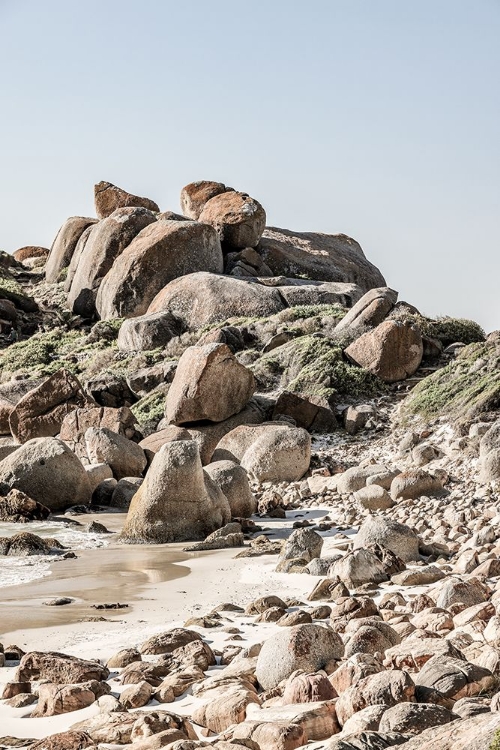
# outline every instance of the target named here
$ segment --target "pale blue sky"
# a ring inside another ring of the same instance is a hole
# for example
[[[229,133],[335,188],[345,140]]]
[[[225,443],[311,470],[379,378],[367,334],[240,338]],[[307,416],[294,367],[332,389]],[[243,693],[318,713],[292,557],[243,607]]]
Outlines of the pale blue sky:
[[[355,238],[401,296],[427,313],[477,318],[487,329],[500,328],[499,282],[500,270],[500,0],[251,0],[190,0],[0,0],[0,207],[0,248],[12,251],[25,244],[50,245],[59,225],[70,215],[93,215],[93,183],[104,179],[156,200],[163,209],[179,210],[179,188],[196,179],[215,179],[251,193],[265,205],[269,224],[299,230],[344,232]]]

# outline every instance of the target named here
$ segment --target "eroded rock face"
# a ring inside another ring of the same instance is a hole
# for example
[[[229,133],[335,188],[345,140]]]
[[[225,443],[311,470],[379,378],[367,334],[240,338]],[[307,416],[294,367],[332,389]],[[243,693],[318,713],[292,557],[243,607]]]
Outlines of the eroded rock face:
[[[275,276],[283,276],[291,278],[304,278],[326,281],[355,283],[365,292],[372,288],[385,286],[385,281],[379,270],[367,260],[359,244],[353,239],[343,234],[332,235],[310,232],[297,232],[268,226],[263,233],[258,249],[263,259]]]
[[[199,271],[221,273],[223,269],[222,252],[219,239],[214,229],[208,225],[189,221],[157,221],[143,229],[124,250],[104,278],[99,288],[96,300],[96,306],[99,316],[103,319],[118,317],[132,317],[145,314],[156,295],[170,282],[179,277]]]
[[[398,296],[397,292],[387,287],[382,287],[370,290],[354,305],[340,322],[336,325],[336,332],[344,330],[361,330],[375,327],[384,321],[384,320],[394,307],[397,301]]]
[[[131,194],[109,182],[102,181],[95,185],[94,192],[94,196],[96,212],[99,219],[104,219],[109,216],[117,209],[129,207],[141,207],[153,212],[159,212],[159,206],[152,200]]]
[[[61,227],[51,247],[45,267],[45,273],[46,281],[50,283],[57,282],[60,272],[69,266],[79,240],[84,232],[90,227],[96,223],[96,219],[85,217],[71,217]]]
[[[52,511],[61,510],[73,505],[86,505],[90,503],[91,495],[91,488],[88,476],[79,460],[63,442],[55,438],[48,437],[30,440],[5,458],[0,463],[0,485],[20,490],[34,500],[46,506]]]
[[[172,281],[159,292],[149,305],[148,314],[167,311],[179,319],[187,330],[194,330],[213,323],[222,322],[232,317],[265,317],[282,311],[287,305],[278,289],[247,281],[204,271],[189,273]]]
[[[176,372],[166,400],[166,417],[169,422],[178,425],[207,420],[214,422],[221,422],[238,413],[246,406],[255,389],[255,379],[251,371],[238,361],[226,344],[208,344],[204,346],[189,347],[180,358]]]
[[[231,514],[228,502],[221,490],[203,470],[197,445],[194,441],[180,440],[163,445],[155,455],[144,481],[132,500],[125,524],[120,537],[121,541],[132,543],[162,543],[176,541],[194,541],[201,540],[230,521]]]
[[[23,443],[34,438],[42,438],[56,435],[60,430],[63,421],[67,414],[78,408],[93,405],[94,401],[85,394],[79,381],[72,373],[65,369],[60,369],[43,382],[20,399],[10,413],[9,420],[11,432],[18,441]]]
[[[364,334],[347,347],[345,353],[350,360],[381,378],[385,382],[391,383],[403,380],[414,374],[420,365],[423,354],[422,336],[416,327],[406,323],[388,320],[378,325],[375,329]]]
[[[224,246],[231,249],[240,249],[257,246],[264,230],[266,222],[266,214],[264,209],[258,201],[252,198],[248,194],[234,191],[228,191],[215,196],[204,205],[199,217],[199,221],[214,226]]]
[[[257,660],[256,676],[261,686],[266,690],[272,689],[281,681],[288,678],[295,670],[300,669],[306,672],[317,671],[331,666],[342,657],[344,649],[339,635],[333,631],[314,624],[306,624],[296,626],[276,634],[264,642]]]
[[[47,518],[50,512],[48,508],[32,499],[18,489],[11,489],[9,493],[4,497],[0,497],[0,521],[7,522],[21,523],[36,520],[43,520]]]

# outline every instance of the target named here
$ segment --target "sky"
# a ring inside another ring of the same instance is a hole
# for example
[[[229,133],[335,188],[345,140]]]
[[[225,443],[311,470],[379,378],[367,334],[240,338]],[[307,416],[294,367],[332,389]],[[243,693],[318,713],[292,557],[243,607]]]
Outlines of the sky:
[[[500,328],[500,0],[254,0],[250,3],[217,0],[0,0],[0,248],[12,252],[24,245],[50,246],[60,225],[71,215],[93,215],[93,185],[103,179],[156,201],[163,210],[179,211],[179,189],[193,180],[216,180],[251,194],[265,206],[269,225],[303,231],[342,232],[355,238],[392,287],[424,314],[473,318],[489,330]]]

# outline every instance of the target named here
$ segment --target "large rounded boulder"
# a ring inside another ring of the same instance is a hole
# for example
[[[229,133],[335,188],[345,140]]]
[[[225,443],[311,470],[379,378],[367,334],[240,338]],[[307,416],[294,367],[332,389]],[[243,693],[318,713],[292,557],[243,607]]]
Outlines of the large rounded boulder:
[[[257,511],[257,501],[251,490],[246,470],[239,464],[232,461],[217,461],[206,466],[205,471],[221,489],[228,501],[231,511],[232,518],[248,518]]]
[[[266,317],[282,311],[287,305],[278,289],[230,277],[204,272],[190,274],[174,280],[158,293],[149,306],[148,313],[168,311],[181,321],[187,330],[193,330],[234,317]]]
[[[70,266],[76,265],[71,270],[71,285],[68,295],[68,304],[74,313],[86,317],[92,317],[95,313],[95,301],[99,285],[102,279],[111,268],[116,259],[142,229],[156,221],[156,215],[146,208],[136,207],[129,208],[119,208],[106,218],[96,224],[92,229],[80,255],[74,255]]]
[[[387,320],[379,325],[373,330],[362,335],[346,348],[345,353],[351,361],[368,370],[386,382],[391,383],[403,380],[414,374],[420,365],[423,354],[423,346],[422,337],[418,329],[413,325],[399,321]]]
[[[392,552],[406,562],[419,560],[419,538],[409,526],[382,516],[368,516],[361,525],[354,539],[353,549],[365,549],[374,545],[381,545]]]
[[[229,249],[240,249],[257,246],[264,230],[266,222],[266,212],[260,203],[245,193],[230,191],[217,195],[209,200],[204,206],[198,221],[209,224],[215,228],[223,245]]]
[[[45,267],[45,277],[47,282],[52,283],[57,282],[60,272],[69,265],[78,243],[83,233],[96,222],[96,218],[82,217],[70,217],[61,227],[51,247]]]
[[[255,380],[252,372],[239,362],[226,344],[216,344],[190,347],[184,352],[179,361],[173,381],[168,393],[166,403],[166,417],[168,422],[178,425],[207,420],[213,422],[221,422],[239,412],[246,406],[255,389]]]
[[[190,221],[180,221],[160,220],[146,227],[138,234],[121,254],[103,280],[97,294],[96,305],[99,316],[103,319],[118,317],[132,317],[145,314],[154,298],[167,284],[178,277],[198,271],[221,273],[223,269],[223,258],[219,238],[214,229],[208,225]]]
[[[196,181],[185,186],[181,191],[180,202],[182,213],[187,217],[193,220],[198,220],[201,213],[205,205],[208,201],[216,196],[232,189],[227,187],[222,183],[211,181]]]
[[[63,442],[53,437],[31,439],[0,462],[0,490],[18,489],[34,500],[46,506],[52,511],[59,511],[73,505],[88,505],[91,499],[91,485],[86,472],[81,462]]]
[[[193,441],[181,440],[164,444],[155,455],[144,481],[132,500],[120,539],[128,543],[162,543],[200,540],[230,521],[231,514],[228,502],[222,491],[203,470],[197,444]]]
[[[270,422],[259,425],[242,425],[237,427],[222,438],[213,455],[212,461],[230,460],[239,462],[252,479],[261,483],[266,481],[277,482],[288,482],[299,481],[309,468],[311,453],[311,438],[306,430],[277,422]]]
[[[257,659],[256,676],[259,683],[265,690],[273,689],[283,680],[287,680],[294,671],[299,670],[306,672],[316,672],[320,670],[333,671],[333,667],[336,661],[342,659],[344,648],[341,638],[335,631],[315,624],[303,624],[288,628],[276,634],[265,641]]]

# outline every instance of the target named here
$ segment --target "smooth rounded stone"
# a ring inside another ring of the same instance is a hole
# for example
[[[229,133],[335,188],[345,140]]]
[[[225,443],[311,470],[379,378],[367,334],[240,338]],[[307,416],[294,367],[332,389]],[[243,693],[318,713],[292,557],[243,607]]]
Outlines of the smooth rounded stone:
[[[345,659],[357,654],[362,653],[372,654],[379,653],[383,655],[385,651],[401,642],[399,635],[389,624],[375,618],[360,618],[349,621],[345,629],[346,636],[349,634],[349,638],[345,645]]]
[[[480,459],[480,465],[479,482],[482,484],[487,484],[498,481],[500,478],[500,448],[494,448]]]
[[[221,273],[223,269],[223,258],[219,239],[214,229],[208,225],[189,221],[157,221],[143,229],[124,250],[104,278],[99,288],[96,301],[97,310],[101,319],[109,319],[117,317],[133,317],[160,310],[147,309],[158,293],[170,282],[179,277],[199,271]]]
[[[129,686],[122,691],[120,695],[120,702],[125,709],[129,709],[140,708],[148,704],[152,697],[153,688],[147,681],[143,681]]]
[[[131,194],[107,181],[101,181],[94,186],[94,199],[97,217],[102,220],[111,215],[118,209],[133,207],[141,207],[147,209],[152,212],[159,212],[159,206],[152,200]]]
[[[422,336],[416,326],[398,321],[387,320],[373,330],[363,334],[347,347],[345,354],[350,360],[381,378],[384,382],[391,383],[401,381],[414,374],[420,365],[423,354]]]
[[[268,226],[264,231],[258,249],[260,255],[275,276],[282,276],[290,278],[304,278],[324,281],[353,283],[359,286],[363,293],[375,287],[385,286],[385,281],[379,270],[366,259],[359,243],[344,234],[331,234],[308,232],[299,232]]]
[[[401,703],[386,710],[381,718],[379,729],[382,732],[396,732],[404,734],[418,734],[428,728],[443,725],[455,720],[457,718],[455,714],[443,706],[437,705],[433,703]]]
[[[257,508],[257,501],[251,490],[246,470],[240,464],[230,461],[219,461],[207,465],[204,470],[220,488],[226,497],[230,507],[232,518],[248,518],[256,512]]]
[[[162,311],[157,313],[146,314],[124,320],[119,330],[117,343],[120,351],[127,352],[150,351],[157,348],[164,348],[171,339],[179,335],[182,330],[178,320],[168,311]]]
[[[448,609],[454,604],[461,603],[468,607],[485,602],[488,598],[488,591],[478,580],[462,581],[456,578],[447,578],[437,592],[435,605],[444,609]]]
[[[251,478],[260,483],[267,481],[274,482],[294,482],[302,478],[309,468],[311,451],[311,439],[309,433],[303,429],[277,422],[258,425],[241,425],[230,432],[221,439],[212,457],[212,461],[229,460],[238,462],[244,467]]]
[[[231,514],[228,502],[221,490],[203,470],[197,444],[193,441],[177,441],[163,445],[155,455],[144,481],[132,500],[120,539],[129,543],[164,543],[174,541],[193,541],[202,540],[211,533],[229,522]]]
[[[263,722],[247,720],[232,727],[229,734],[231,744],[219,743],[221,750],[237,750],[237,744],[250,741],[263,750],[294,750],[305,745],[307,741],[307,736],[303,727],[298,724],[290,723],[290,721],[270,721]]]
[[[279,557],[279,560],[289,560],[302,559],[309,563],[312,559],[320,558],[323,545],[323,538],[316,532],[310,529],[303,528],[294,530],[285,543]]]
[[[286,603],[282,599],[275,595],[267,595],[259,598],[248,604],[245,610],[245,615],[253,615],[260,614],[271,608],[279,608],[286,611],[287,607]]]
[[[395,670],[391,671],[384,671],[370,675],[362,679],[355,685],[341,692],[336,704],[337,717],[342,727],[350,717],[370,705],[377,705],[384,704],[390,707],[405,702],[413,702],[415,693],[415,685],[409,674],[403,671]]]
[[[209,344],[204,346],[189,347],[180,358],[172,384],[167,395],[165,415],[169,422],[177,425],[206,420],[213,422],[221,422],[240,412],[247,404],[254,392],[256,383],[252,372],[244,366],[240,364],[226,344]]]
[[[305,673],[298,671],[291,674],[286,682],[283,693],[282,699],[283,705],[299,703],[297,704],[330,700],[337,697],[337,693],[329,681],[325,672]]]
[[[89,479],[81,462],[62,441],[51,437],[30,440],[0,462],[0,486],[17,489],[53,511],[63,510],[73,505],[89,505],[91,497],[91,487]]]
[[[88,406],[92,401],[84,392],[78,379],[69,371],[62,368],[24,395],[15,405],[9,416],[10,432],[20,443],[24,443],[33,438],[50,437],[55,436],[60,430],[63,421],[68,412],[80,407]]]
[[[419,560],[419,539],[412,529],[405,525],[384,517],[369,516],[363,522],[354,538],[354,549],[366,548],[371,545],[376,544],[387,548],[404,561],[408,562]]]
[[[439,450],[434,446],[430,444],[421,443],[412,449],[412,461],[416,466],[421,467],[439,458],[440,454]]]
[[[90,689],[77,685],[59,685],[47,683],[41,683],[38,689],[38,701],[37,705],[31,714],[31,718],[38,718],[57,715],[80,710],[92,705],[96,699],[94,694]]]
[[[93,226],[83,249],[79,255],[75,254],[70,265],[71,279],[71,285],[68,294],[68,304],[74,313],[86,317],[92,317],[96,314],[95,302],[98,288],[103,278],[123,251],[140,231],[157,220],[155,214],[145,208],[139,207],[117,208],[112,214],[111,214]]]
[[[361,548],[353,550],[340,559],[333,563],[328,573],[329,577],[337,577],[350,589],[355,589],[366,583],[379,583],[389,579],[381,563],[375,555],[368,549]]]
[[[111,479],[113,476],[112,468],[106,463],[99,463],[97,464],[93,464],[85,465],[84,468],[88,476],[91,488],[91,492],[93,493],[100,483],[107,479]]]
[[[160,291],[152,301],[147,311],[148,314],[169,311],[188,330],[193,331],[212,324],[226,321],[233,317],[267,317],[275,314],[284,309],[286,305],[278,290],[256,283],[212,273],[200,271],[195,273],[190,273],[172,281]]]
[[[158,452],[161,447],[165,444],[179,440],[191,440],[191,434],[187,429],[173,425],[169,425],[169,426],[159,430],[140,441],[139,445],[145,452],[147,456],[149,452],[153,454]]]
[[[379,287],[368,291],[357,301],[337,325],[335,330],[338,332],[348,330],[352,332],[357,330],[362,332],[369,328],[374,328],[384,321],[387,316],[393,309],[398,299],[398,292],[387,287]]]
[[[347,720],[342,728],[343,733],[347,736],[352,735],[358,735],[364,732],[375,732],[378,730],[382,716],[390,708],[385,704],[377,704],[367,706],[356,713]],[[410,704],[400,704],[403,705],[412,705]]]
[[[442,699],[450,699],[454,701],[464,697],[469,697],[486,693],[497,687],[497,678],[487,669],[458,658],[447,656],[434,656],[426,662],[422,668],[414,677],[416,688],[416,696],[420,703],[436,691]]]
[[[190,219],[197,221],[206,203],[212,198],[227,191],[231,191],[233,188],[227,188],[223,183],[211,181],[197,181],[187,185],[182,188],[180,196],[180,204],[182,213]]]
[[[284,614],[278,621],[278,625],[281,627],[291,627],[299,625],[308,623],[312,623],[312,618],[311,614],[302,610],[296,610],[296,611]]]
[[[396,501],[407,499],[416,499],[422,496],[438,496],[443,494],[443,483],[440,478],[429,473],[422,469],[412,469],[399,474],[391,483],[391,497]]]
[[[88,457],[93,464],[106,463],[111,469],[114,476],[117,480],[131,476],[140,477],[147,465],[147,461],[144,451],[140,446],[123,436],[106,428],[99,428],[91,427],[85,433],[85,442]]]
[[[18,249],[12,254],[15,259],[21,263],[27,260],[42,259],[42,261],[47,258],[48,254],[50,252],[48,248],[37,246],[25,246]]]
[[[206,202],[199,216],[200,222],[209,224],[214,227],[225,247],[235,249],[240,249],[257,246],[265,228],[266,222],[266,214],[264,209],[258,201],[252,198],[248,194],[235,191],[227,191],[214,196]]]
[[[366,486],[368,478],[386,471],[386,466],[374,464],[364,467],[352,467],[338,475],[337,486],[337,490],[340,495],[346,495],[358,491]]]
[[[107,669],[121,669],[136,661],[141,661],[142,658],[140,653],[137,649],[131,648],[127,648],[119,651],[111,657],[110,657],[106,663]]]
[[[319,625],[311,624],[303,624],[285,630],[276,634],[265,641],[257,659],[256,676],[259,683],[266,690],[272,689],[281,681],[288,678],[295,670],[300,669],[306,672],[317,671],[332,666],[334,662],[342,658],[344,648],[341,640],[337,633]]]
[[[441,569],[433,565],[430,565],[419,568],[406,570],[391,576],[391,580],[394,584],[402,586],[410,586],[429,585],[445,578],[445,575]]]
[[[61,271],[69,265],[79,240],[85,231],[97,222],[96,218],[80,217],[71,217],[60,228],[52,245],[45,266],[45,277],[47,282],[52,283],[57,282]]]
[[[369,486],[366,486],[354,493],[354,498],[361,507],[372,511],[377,510],[384,510],[389,508],[393,505],[393,501],[388,491],[379,485],[374,484]]]
[[[341,553],[321,558],[314,558],[305,566],[305,570],[311,575],[316,576],[326,576],[332,564],[342,557]],[[321,600],[321,595],[317,597]],[[326,596],[327,600],[330,597]]]
[[[142,484],[144,480],[138,477],[124,477],[117,482],[113,490],[108,504],[112,507],[124,509],[128,509],[132,500],[132,499]]]

